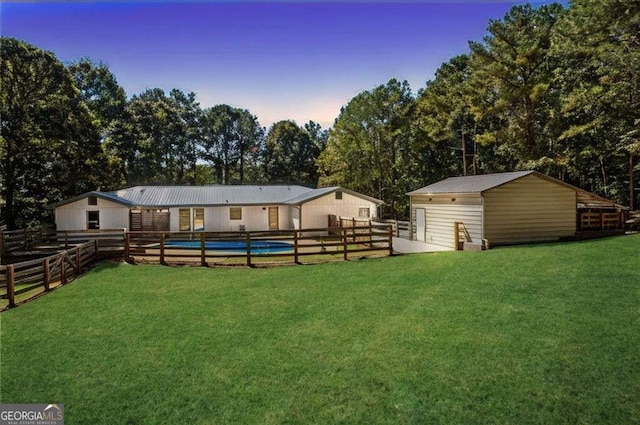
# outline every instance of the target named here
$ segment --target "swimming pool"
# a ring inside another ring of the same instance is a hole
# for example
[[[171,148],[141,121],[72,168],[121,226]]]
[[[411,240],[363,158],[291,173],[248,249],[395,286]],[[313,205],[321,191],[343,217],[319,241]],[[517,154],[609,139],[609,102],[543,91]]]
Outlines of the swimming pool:
[[[252,254],[264,254],[282,252],[293,250],[293,245],[285,242],[269,241],[251,241],[250,245]],[[205,241],[205,249],[218,251],[238,253],[245,253],[247,250],[246,241]],[[189,241],[170,240],[165,243],[165,248],[201,249],[201,242],[197,240]]]

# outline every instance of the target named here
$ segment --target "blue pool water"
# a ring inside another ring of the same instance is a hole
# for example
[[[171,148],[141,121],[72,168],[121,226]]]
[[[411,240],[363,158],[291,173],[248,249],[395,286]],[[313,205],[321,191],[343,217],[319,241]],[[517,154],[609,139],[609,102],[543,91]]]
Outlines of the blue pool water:
[[[293,245],[285,242],[267,241],[251,241],[251,254],[262,254],[288,251],[293,250]],[[246,253],[246,241],[205,241],[205,250],[213,250],[229,252],[242,253]],[[165,248],[201,249],[201,245],[200,241],[172,241],[174,240],[165,242]]]

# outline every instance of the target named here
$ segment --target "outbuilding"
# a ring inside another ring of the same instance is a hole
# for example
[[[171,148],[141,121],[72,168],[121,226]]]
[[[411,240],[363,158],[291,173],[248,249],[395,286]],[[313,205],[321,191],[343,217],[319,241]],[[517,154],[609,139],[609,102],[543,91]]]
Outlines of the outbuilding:
[[[549,241],[575,235],[577,224],[577,198],[578,188],[535,171],[521,171],[450,178],[427,186],[409,193],[413,239],[457,249],[463,244],[475,248],[487,248],[494,245]]]
[[[138,186],[110,192],[91,191],[53,205],[57,230],[64,231],[110,229],[125,229],[133,231],[250,231],[328,228],[328,216],[333,215],[369,219],[376,216],[377,208],[383,201],[340,187],[330,187],[314,189],[295,185],[212,185],[208,186]]]

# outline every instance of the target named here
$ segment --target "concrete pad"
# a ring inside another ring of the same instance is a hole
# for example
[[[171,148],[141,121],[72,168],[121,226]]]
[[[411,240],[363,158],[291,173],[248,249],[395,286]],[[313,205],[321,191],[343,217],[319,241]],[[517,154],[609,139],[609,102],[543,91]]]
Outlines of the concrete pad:
[[[415,241],[411,241],[407,239],[394,237],[393,240],[393,247],[394,251],[401,254],[418,253],[441,252],[450,251],[454,249],[438,245],[423,242]]]

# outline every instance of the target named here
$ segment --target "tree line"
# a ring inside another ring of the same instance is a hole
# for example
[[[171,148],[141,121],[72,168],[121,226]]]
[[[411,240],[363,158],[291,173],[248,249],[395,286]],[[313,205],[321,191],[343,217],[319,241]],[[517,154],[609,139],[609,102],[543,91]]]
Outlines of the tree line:
[[[224,105],[202,108],[195,93],[154,88],[128,97],[106,65],[84,57],[65,66],[52,54],[15,38],[0,38],[1,87],[0,180],[3,219],[9,227],[31,226],[48,219],[45,205],[91,190],[110,190],[142,184],[215,184],[286,183],[310,186],[340,185],[385,200],[384,216],[408,218],[407,192],[450,176],[534,169],[634,207],[638,194],[634,185],[640,141],[640,2],[573,0],[567,9],[556,3],[535,8],[530,5],[514,6],[502,19],[490,20],[486,37],[469,43],[469,51],[442,64],[431,81],[414,93],[407,82],[394,79],[355,96],[341,110],[331,129],[323,129],[313,121],[301,126],[291,120],[279,121],[266,130],[249,110]]]
[[[489,21],[487,35],[480,41],[469,42],[469,52],[452,58],[440,66],[432,80],[413,97],[407,83],[394,80],[358,95],[343,108],[331,131],[327,146],[318,161],[322,184],[340,184],[383,198],[397,216],[408,217],[408,208],[405,193],[443,178],[460,175],[533,169],[635,208],[638,197],[637,158],[640,148],[640,3],[614,0],[573,0],[567,9],[556,3],[535,8],[528,4],[515,6],[502,19]]]
[[[53,54],[16,39],[3,37],[0,41],[0,58],[3,76],[0,90],[2,131],[1,135],[0,182],[3,205],[1,218],[10,228],[32,226],[49,220],[51,213],[45,207],[55,202],[92,190],[106,191],[138,185],[179,185],[269,183],[293,183],[316,187],[318,179],[315,161],[326,144],[328,132],[312,121],[301,127],[291,120],[276,122],[267,131],[250,111],[223,104],[203,109],[192,92],[186,93],[177,89],[167,92],[157,87],[129,97],[106,65],[82,58],[64,66]]]

